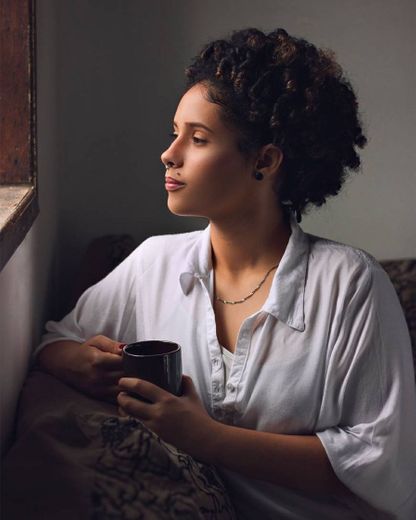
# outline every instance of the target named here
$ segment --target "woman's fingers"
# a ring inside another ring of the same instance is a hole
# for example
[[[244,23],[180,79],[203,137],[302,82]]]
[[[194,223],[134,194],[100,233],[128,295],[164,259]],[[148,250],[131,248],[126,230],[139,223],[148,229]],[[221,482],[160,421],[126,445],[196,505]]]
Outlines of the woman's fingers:
[[[118,410],[118,412],[120,416],[124,417],[128,417],[129,416],[119,405]]]
[[[86,343],[89,345],[97,348],[103,352],[111,353],[116,355],[120,355],[122,351],[122,347],[126,344],[125,343],[119,342],[111,339],[105,336],[99,335],[92,338],[90,338]]]
[[[150,420],[152,416],[150,406],[154,405],[151,403],[146,403],[136,398],[129,395],[125,392],[120,392],[117,397],[118,404],[127,414],[140,419],[141,420]]]
[[[122,357],[114,354],[106,353],[103,352],[98,354],[93,364],[97,367],[102,368],[108,371],[111,370],[118,371],[122,371]]]

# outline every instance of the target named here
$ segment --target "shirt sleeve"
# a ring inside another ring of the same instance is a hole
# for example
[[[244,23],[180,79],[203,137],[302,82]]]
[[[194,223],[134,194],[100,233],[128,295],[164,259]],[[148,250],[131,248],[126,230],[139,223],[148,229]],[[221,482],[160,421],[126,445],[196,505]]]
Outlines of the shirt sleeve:
[[[397,295],[388,276],[378,263],[368,258],[364,258],[366,267],[353,277],[334,341],[327,358],[327,369],[317,436],[321,441],[336,474],[341,481],[358,496],[377,509],[393,514],[395,519],[416,519],[416,389],[409,333]]]
[[[105,277],[94,285],[85,290],[78,300],[74,308],[60,321],[47,321],[45,325],[46,331],[41,338],[41,342],[32,353],[32,363],[34,362],[38,354],[47,344],[61,340],[70,340],[82,343],[91,337],[97,335],[103,335],[117,341],[128,343],[135,341],[137,333],[136,326],[136,299],[137,281],[140,274],[142,252],[149,241],[149,238],[140,245]]]

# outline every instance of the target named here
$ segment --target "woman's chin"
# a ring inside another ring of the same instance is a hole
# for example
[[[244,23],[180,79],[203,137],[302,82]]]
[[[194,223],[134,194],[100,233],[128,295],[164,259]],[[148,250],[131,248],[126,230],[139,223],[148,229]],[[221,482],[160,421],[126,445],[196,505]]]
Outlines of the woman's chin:
[[[175,215],[180,216],[196,217],[200,217],[203,216],[200,211],[193,207],[188,207],[182,204],[175,204],[168,200],[167,206],[170,212]]]
[[[176,205],[172,205],[168,204],[168,208],[171,213],[175,215],[182,216],[189,216],[189,212],[184,208]]]
[[[182,204],[177,201],[171,200],[174,198],[170,196],[169,195],[167,202],[167,206],[170,212],[176,215],[187,215],[190,208],[187,207],[186,204]]]

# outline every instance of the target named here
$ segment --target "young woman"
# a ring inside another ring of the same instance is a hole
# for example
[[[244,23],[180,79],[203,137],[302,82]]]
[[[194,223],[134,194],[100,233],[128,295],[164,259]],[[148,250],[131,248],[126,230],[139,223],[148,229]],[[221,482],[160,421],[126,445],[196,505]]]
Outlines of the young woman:
[[[241,518],[333,519],[414,518],[416,507],[416,401],[409,335],[397,296],[385,272],[369,254],[355,248],[304,233],[298,224],[309,205],[321,206],[329,196],[337,194],[348,170],[357,170],[360,164],[356,149],[365,145],[353,89],[331,54],[278,29],[267,35],[255,28],[234,31],[228,39],[209,42],[186,71],[187,85],[174,114],[172,144],[162,153],[169,210],[176,215],[206,217],[209,222],[205,230],[150,237],[103,280],[86,290],[70,313],[59,322],[48,321],[47,331],[35,353],[42,368],[90,395],[118,403],[120,413],[135,416],[165,440],[202,461],[215,464],[222,475]],[[126,343],[150,338],[173,340],[182,346],[184,394],[178,398],[146,381],[122,377],[120,347]],[[126,395],[133,391],[153,401],[149,405]]]

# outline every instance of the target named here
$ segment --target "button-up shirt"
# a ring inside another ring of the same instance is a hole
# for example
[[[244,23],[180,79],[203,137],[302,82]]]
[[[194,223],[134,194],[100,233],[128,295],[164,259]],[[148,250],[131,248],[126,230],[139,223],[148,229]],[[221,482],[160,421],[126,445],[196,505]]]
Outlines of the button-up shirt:
[[[308,234],[292,219],[290,239],[274,276],[268,296],[261,309],[248,317],[241,324],[227,380],[217,335],[213,299],[213,274],[210,223],[205,229],[186,233],[152,236],[141,244],[105,278],[85,291],[74,308],[60,321],[47,321],[44,335],[34,354],[49,343],[61,340],[85,341],[94,335],[101,334],[125,343],[151,339],[169,340],[181,344],[183,372],[191,376],[206,410],[216,420],[244,428],[280,434],[317,435],[337,476],[358,497],[347,501],[331,496],[316,496],[248,477],[218,466],[241,518],[339,519],[366,518],[389,518],[387,512],[401,519],[416,518],[416,395],[409,333],[397,295],[387,275],[373,257],[362,250]]]

